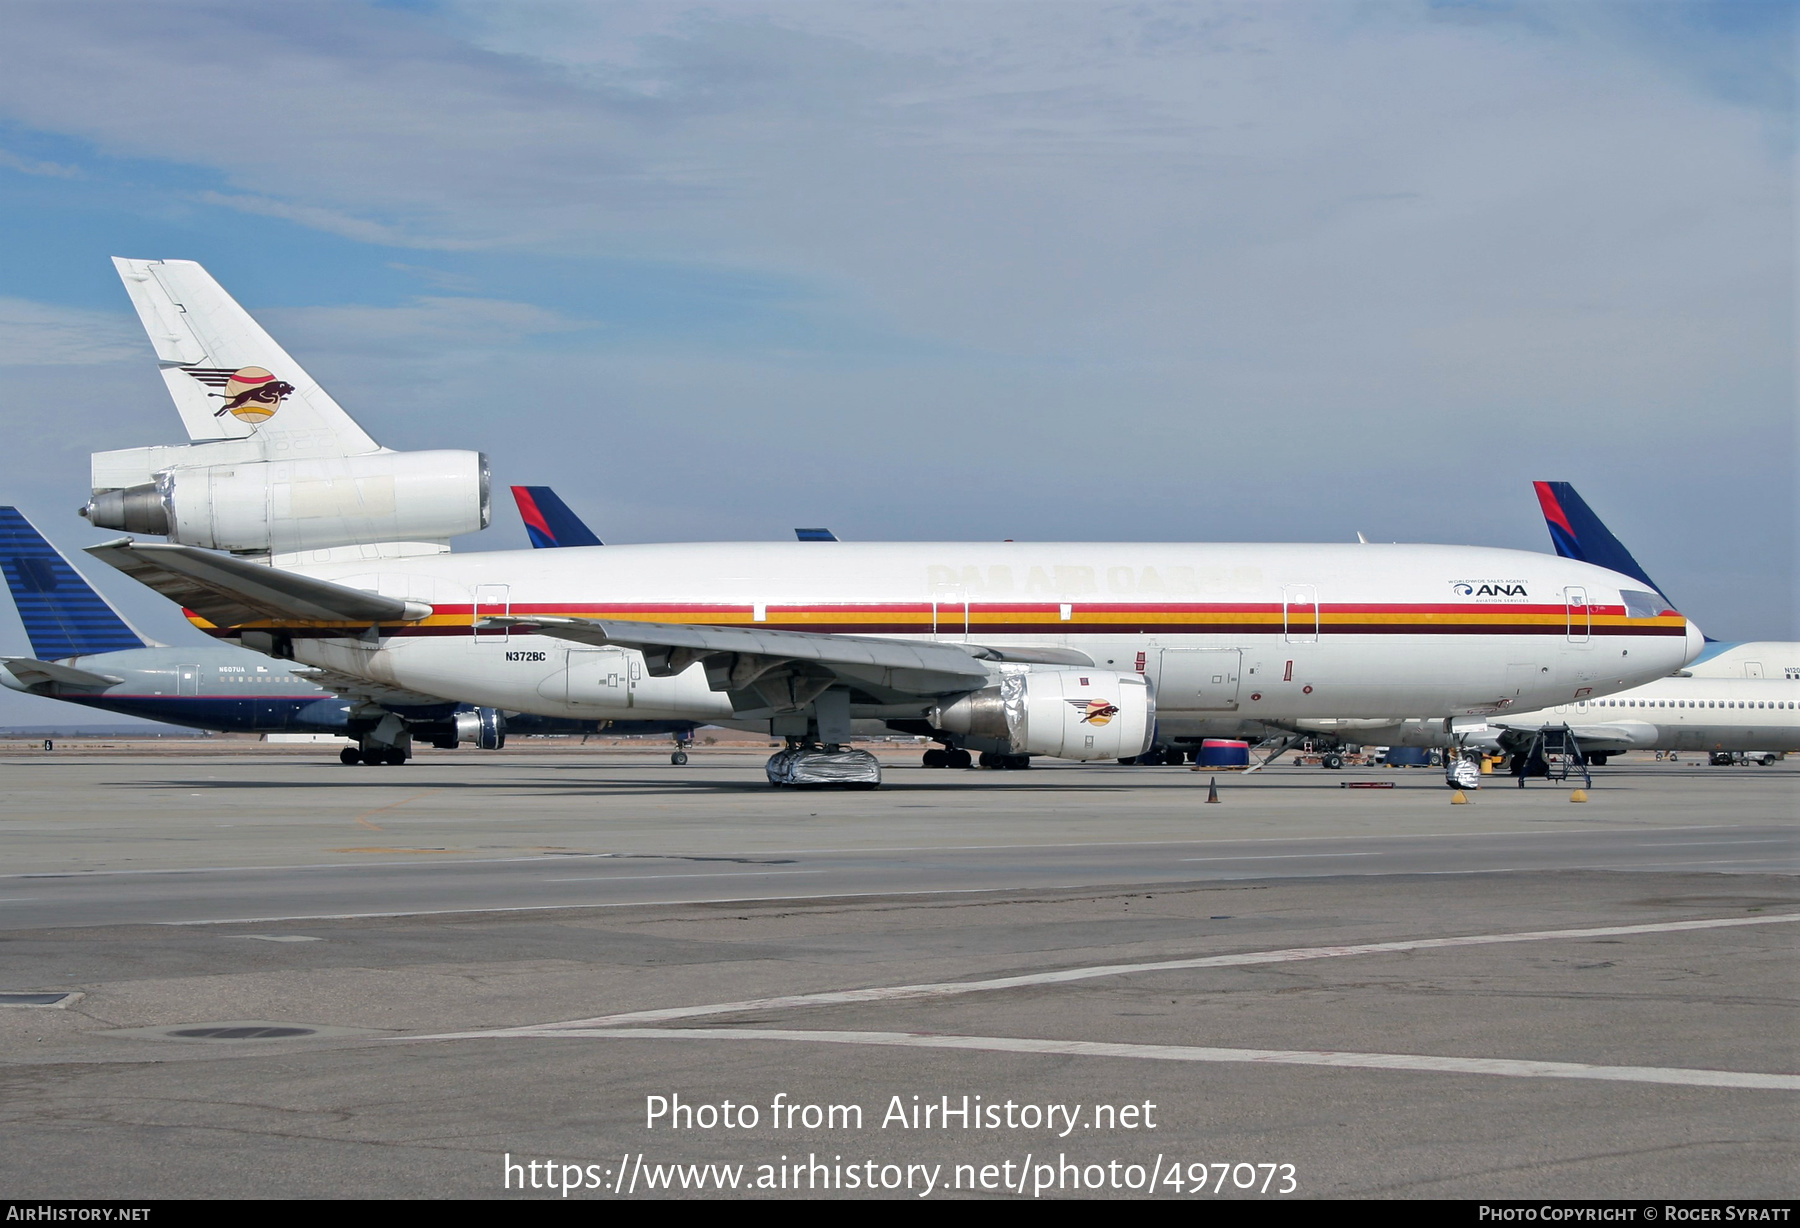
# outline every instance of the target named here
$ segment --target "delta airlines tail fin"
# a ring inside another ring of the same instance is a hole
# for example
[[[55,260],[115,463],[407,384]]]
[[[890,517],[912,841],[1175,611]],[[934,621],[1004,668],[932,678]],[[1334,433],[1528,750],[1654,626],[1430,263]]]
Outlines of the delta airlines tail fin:
[[[286,460],[292,456],[355,455],[376,451],[378,445],[197,262],[178,260],[142,260],[114,258],[114,263],[154,347],[163,377],[191,439],[198,442],[256,437],[265,442],[266,459],[277,459],[273,444]]]
[[[1570,483],[1537,481],[1534,485],[1555,549],[1559,556],[1593,564],[1634,577],[1667,600],[1668,596],[1581,498]]]
[[[584,546],[599,546],[603,544],[587,525],[547,486],[512,486],[512,493],[534,549]]]
[[[150,642],[134,630],[15,507],[0,507],[0,565],[36,656],[47,663],[67,658],[143,647]]]

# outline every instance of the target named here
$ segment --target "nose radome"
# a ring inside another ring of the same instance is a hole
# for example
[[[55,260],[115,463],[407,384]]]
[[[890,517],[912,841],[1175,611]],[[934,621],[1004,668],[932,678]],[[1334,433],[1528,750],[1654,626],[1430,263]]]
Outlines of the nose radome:
[[[1686,653],[1683,664],[1691,663],[1703,650],[1706,642],[1704,634],[1690,618],[1686,624]]]

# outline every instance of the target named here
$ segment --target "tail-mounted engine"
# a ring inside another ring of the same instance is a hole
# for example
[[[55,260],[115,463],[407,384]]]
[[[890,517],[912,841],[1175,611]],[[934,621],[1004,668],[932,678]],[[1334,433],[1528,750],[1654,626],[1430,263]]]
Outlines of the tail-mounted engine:
[[[1073,667],[1036,666],[1004,672],[999,683],[935,707],[928,716],[934,728],[1001,743],[1013,755],[1039,755],[1084,760],[1134,757],[1148,750],[1154,737],[1155,703],[1149,684],[1142,675]]]
[[[490,522],[490,473],[486,456],[478,452],[442,450],[415,452],[378,452],[354,456],[173,467],[157,471],[150,482],[119,488],[97,489],[82,514],[98,527],[165,536],[172,542],[240,553],[275,554],[386,542],[447,542],[450,537],[479,531]]]

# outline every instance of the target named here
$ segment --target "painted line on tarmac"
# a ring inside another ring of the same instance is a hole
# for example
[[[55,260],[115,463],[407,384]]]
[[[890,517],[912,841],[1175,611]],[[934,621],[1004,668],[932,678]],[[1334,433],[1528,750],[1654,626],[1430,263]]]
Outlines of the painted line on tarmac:
[[[411,1039],[456,1039],[564,1029],[591,1029],[756,1011],[894,1001],[901,999],[944,998],[975,993],[1069,983],[1117,976],[1214,968],[1256,966],[1362,955],[1399,953],[1478,946],[1694,931],[1797,922],[1800,914],[1781,914],[1772,916],[1707,919],[1545,931],[1532,931],[1287,949],[1126,964],[1107,964],[970,981],[929,983],[800,994],[694,1006],[653,1009],[489,1031],[406,1038]]]
[[[1320,1050],[1272,1050],[867,1031],[826,1031],[757,1028],[635,1029],[583,1029],[551,1028],[467,1035],[536,1038],[680,1039],[810,1043],[1118,1058],[1159,1061],[1283,1065],[1532,1078],[1580,1079],[1687,1086],[1793,1091],[1800,1090],[1800,1075],[1687,1068],[1591,1065],[1586,1063]]]
[[[0,881],[230,873],[249,873],[406,867],[440,870],[452,867],[658,856],[677,858],[687,855],[680,853],[563,852],[492,858],[470,858],[428,865],[415,861],[288,864],[117,869],[46,870],[0,874]],[[1022,844],[803,848],[799,849],[737,849],[709,855],[726,856],[774,856],[804,854],[854,854],[922,852],[1023,851],[1054,849],[1117,848],[1131,850],[1149,848],[1188,848],[1213,844],[1248,845],[1263,843],[1301,843],[1317,837],[1295,836],[1237,839],[1026,843]],[[1556,831],[1429,833],[1328,837],[1330,843],[1381,840],[1453,839],[1458,840],[1527,836],[1567,836],[1587,834],[1619,834],[1629,828],[1607,827]],[[1742,824],[1671,827],[1664,831],[1734,830],[1749,826]],[[397,913],[356,914],[356,916],[413,915]]]
[[[1526,836],[1538,837],[1595,834],[1615,835],[1636,830],[1641,836],[1663,832],[1717,831],[1756,829],[1752,824],[1727,824],[1684,825],[1646,830],[1621,825],[1582,829],[1501,831],[1491,832],[1431,832],[1319,837],[1302,835],[1275,837],[1228,837],[1182,840],[1054,842],[974,845],[808,847],[804,848],[755,850],[760,855],[902,852],[997,851],[1069,848],[1181,848],[1214,844],[1249,845],[1264,843],[1296,843],[1319,840],[1335,843],[1432,839],[1481,839]]]
[[[1270,860],[1348,858],[1382,856],[1380,852],[1359,852],[1353,853],[1283,854],[1218,856],[1212,857],[1193,857],[1180,859],[1185,863],[1208,863],[1228,861],[1266,861]]]
[[[1000,892],[1081,890],[1118,887],[1137,888],[1140,884],[1135,881],[1116,883],[1058,883],[1015,888],[978,887],[864,891],[833,891],[803,894],[757,895],[592,902],[588,901],[508,906],[400,910],[145,922],[106,922],[110,924],[156,924],[176,927],[284,922],[378,919],[657,907],[683,907],[706,904],[790,903],[869,898],[903,898],[944,895],[989,894]]]
[[[1716,847],[1755,844],[1779,844],[1795,843],[1796,836],[1748,839],[1738,840],[1689,841],[1677,842],[1650,843],[1633,846],[1643,848],[1702,847]]]
[[[765,871],[750,871],[715,873],[597,876],[541,879],[546,883],[570,883],[661,880],[666,879],[727,879],[789,875],[804,875],[827,873],[824,869]]]

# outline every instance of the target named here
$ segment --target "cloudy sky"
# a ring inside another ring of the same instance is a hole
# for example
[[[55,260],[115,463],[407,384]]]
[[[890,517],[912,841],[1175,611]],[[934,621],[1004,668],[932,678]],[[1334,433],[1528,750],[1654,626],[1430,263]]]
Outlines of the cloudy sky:
[[[15,3],[0,50],[0,398],[7,429],[1,500],[19,504],[65,549],[103,538],[77,519],[91,449],[179,441],[180,429],[108,256],[199,259],[386,445],[485,449],[501,483],[551,483],[610,541],[781,537],[803,523],[859,539],[1429,540],[1548,549],[1529,480],[1571,479],[1684,607],[1721,638],[1796,638],[1794,5],[1754,3],[853,3]],[[152,633],[182,643],[192,635],[163,600],[110,573],[102,586]],[[0,722],[66,720],[72,710],[8,696]],[[525,544],[507,505],[467,549]],[[0,620],[0,652],[27,650],[11,615]]]

